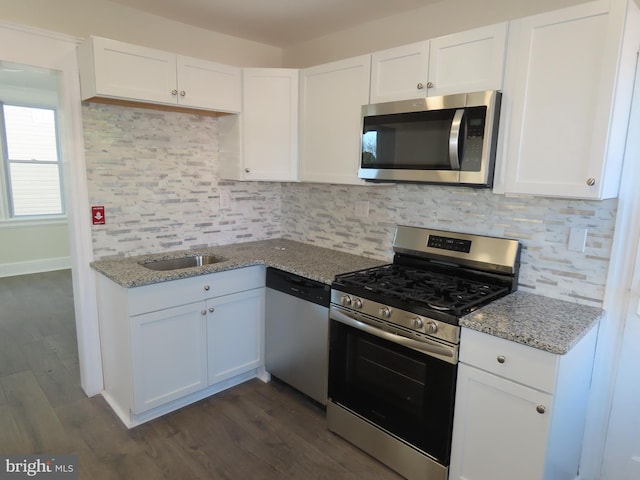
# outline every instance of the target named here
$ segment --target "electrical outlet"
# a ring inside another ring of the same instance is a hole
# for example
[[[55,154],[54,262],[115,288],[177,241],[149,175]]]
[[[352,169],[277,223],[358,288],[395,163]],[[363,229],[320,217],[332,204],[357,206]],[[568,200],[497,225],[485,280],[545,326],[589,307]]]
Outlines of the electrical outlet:
[[[568,248],[570,251],[583,252],[585,251],[586,240],[587,236],[587,229],[585,228],[572,227],[570,230],[569,240],[568,244]]]
[[[355,202],[355,213],[356,217],[361,218],[368,218],[369,216],[369,202],[370,201],[367,200],[363,201],[359,201]]]
[[[229,193],[227,192],[222,192],[220,193],[219,202],[219,207],[221,210],[224,209],[230,209],[231,207],[231,198]]]

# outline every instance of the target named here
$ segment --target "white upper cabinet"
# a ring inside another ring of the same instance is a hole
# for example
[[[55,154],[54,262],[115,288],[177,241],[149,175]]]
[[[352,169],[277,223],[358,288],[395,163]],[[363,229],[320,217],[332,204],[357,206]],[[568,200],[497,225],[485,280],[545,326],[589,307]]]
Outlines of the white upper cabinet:
[[[629,11],[625,1],[598,1],[517,20],[511,23],[503,99],[502,144],[498,155],[498,165],[502,162],[502,168],[496,171],[495,193],[514,193],[592,199],[617,197],[630,105],[638,44],[640,43],[639,14],[634,2],[629,2]],[[503,186],[497,171],[504,175]]]
[[[298,181],[298,105],[299,77],[297,69],[265,68],[244,68],[243,73],[243,104],[242,113],[238,116],[225,116],[219,118],[220,163],[220,174],[222,178],[237,180],[280,181]]]
[[[370,103],[376,103],[417,98],[423,96],[432,96],[488,90],[500,90],[502,86],[506,45],[507,23],[501,23],[449,35],[373,53],[372,58]]]
[[[371,55],[365,55],[343,60],[301,70],[300,95],[301,101],[300,168],[300,177],[301,181],[346,184],[365,184],[358,177],[360,154],[361,107],[368,103]]]
[[[241,112],[241,69],[236,67],[184,56],[177,55],[177,64],[178,105],[195,108],[213,110],[223,112]]]
[[[146,103],[224,112],[239,112],[241,103],[241,72],[239,68],[191,58],[153,49],[99,37],[91,37],[78,47],[78,54],[81,83],[81,94],[83,99],[97,99]]]
[[[436,96],[490,90],[502,90],[507,32],[507,23],[500,23],[432,39],[430,45],[428,76],[428,96]]]
[[[427,87],[429,56],[429,41],[422,41],[373,53],[371,60],[371,84],[370,103],[378,103],[416,98],[427,95]]]

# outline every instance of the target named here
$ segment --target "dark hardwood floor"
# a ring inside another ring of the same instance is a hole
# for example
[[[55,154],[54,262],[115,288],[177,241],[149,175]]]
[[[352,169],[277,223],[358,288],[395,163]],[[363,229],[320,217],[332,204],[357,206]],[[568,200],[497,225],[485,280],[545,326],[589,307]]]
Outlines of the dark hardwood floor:
[[[70,271],[60,271],[0,279],[0,454],[79,454],[79,479],[234,479],[380,479],[399,480],[399,476],[353,446],[327,430],[322,409],[287,386],[274,382],[267,384],[254,380],[130,430],[126,429],[100,395],[88,399],[80,387]]]

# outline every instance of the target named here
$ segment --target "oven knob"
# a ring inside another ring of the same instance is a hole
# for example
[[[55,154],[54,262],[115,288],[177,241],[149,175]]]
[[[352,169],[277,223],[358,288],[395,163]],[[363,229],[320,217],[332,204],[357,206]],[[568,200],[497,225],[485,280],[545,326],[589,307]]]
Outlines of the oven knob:
[[[353,300],[353,304],[355,308],[360,309],[362,308],[363,304],[362,300],[358,298],[357,298]]]
[[[391,315],[391,309],[388,307],[382,307],[379,312],[381,316],[385,318],[389,318]]]
[[[415,317],[413,320],[413,327],[416,329],[420,329],[423,327],[424,323],[421,317]]]
[[[347,295],[344,295],[341,297],[341,301],[342,305],[346,306],[350,306],[352,303],[351,297]]]
[[[438,330],[438,326],[436,322],[432,321],[428,321],[426,324],[426,332],[430,334],[435,334]]]

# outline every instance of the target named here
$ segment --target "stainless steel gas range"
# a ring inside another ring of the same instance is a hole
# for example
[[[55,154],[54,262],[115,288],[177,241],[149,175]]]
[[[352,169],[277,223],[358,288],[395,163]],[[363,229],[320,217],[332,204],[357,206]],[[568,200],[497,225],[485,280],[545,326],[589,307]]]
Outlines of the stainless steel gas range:
[[[516,240],[404,226],[397,226],[395,234],[393,263],[379,267],[338,275],[332,285],[330,315],[329,394],[327,416],[329,429],[358,446],[408,479],[446,480],[449,466],[460,333],[459,318],[515,290],[517,286],[521,246]]]

